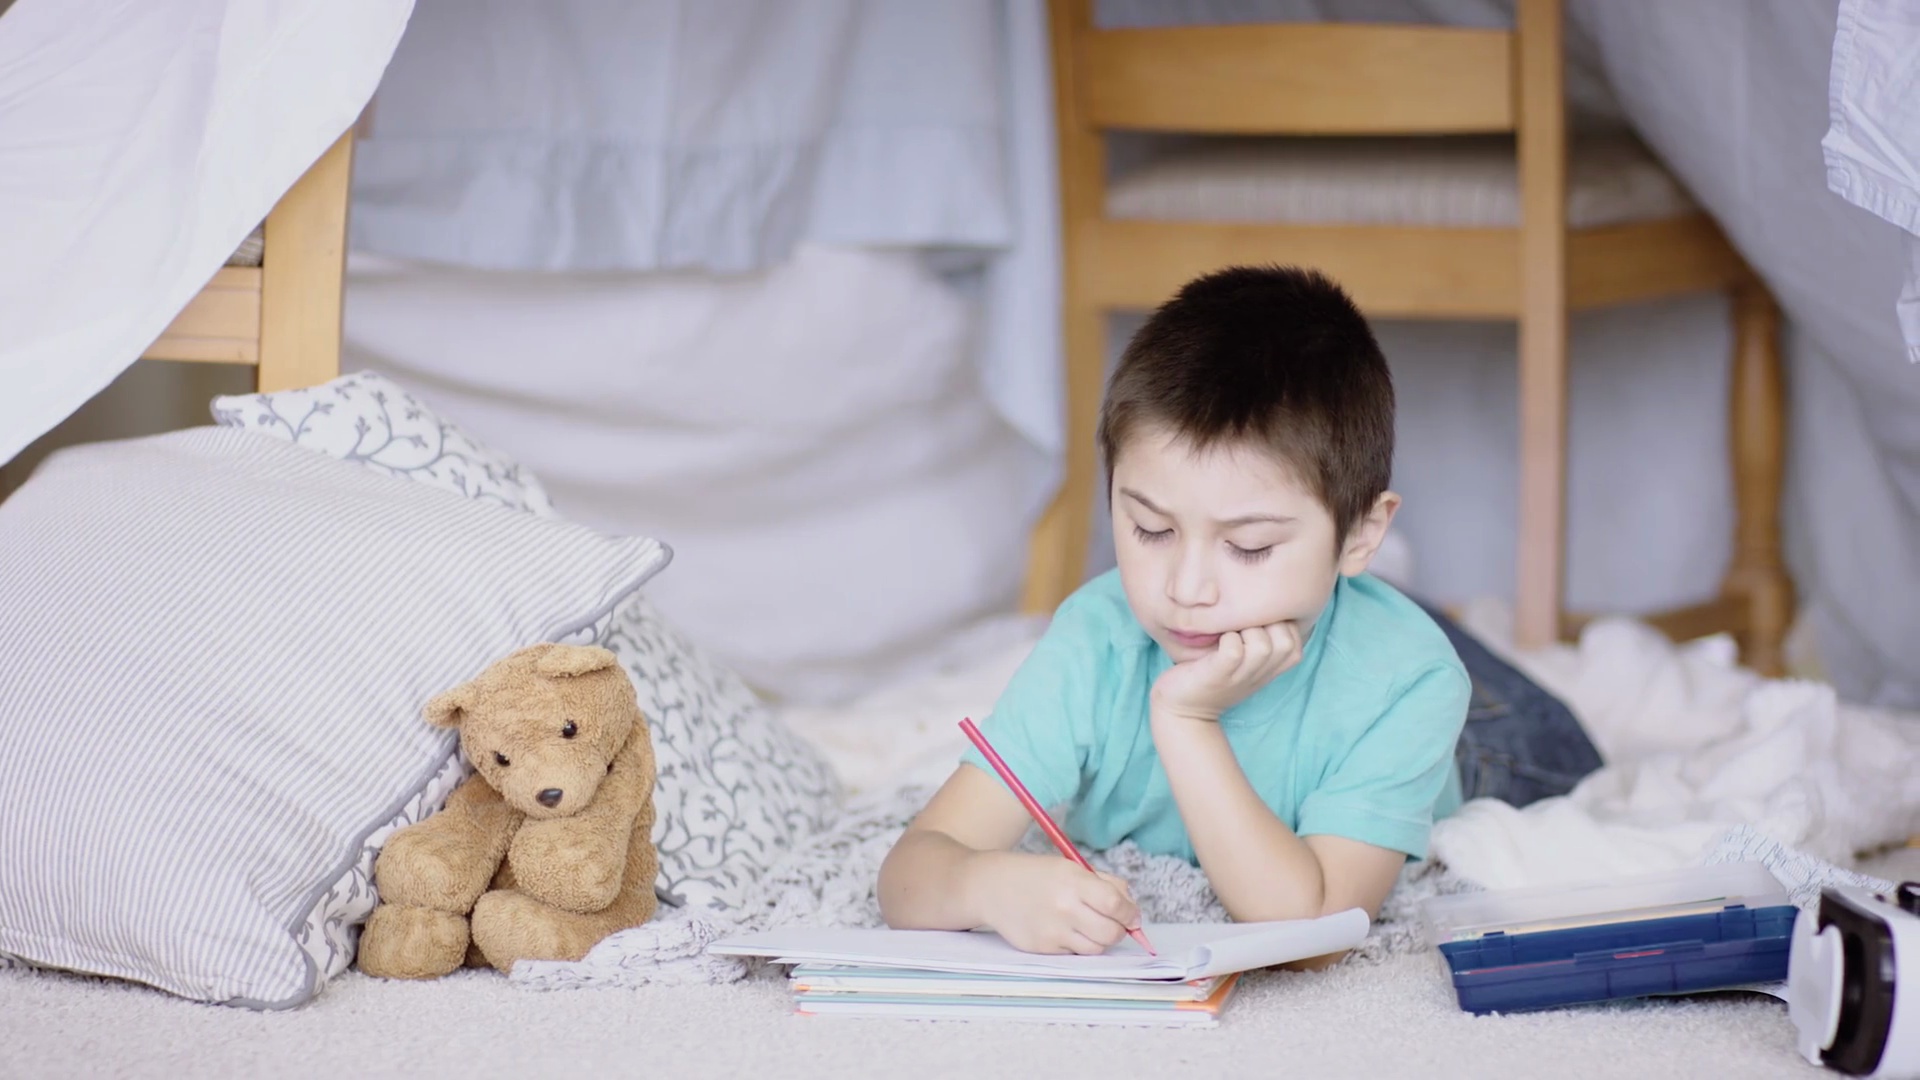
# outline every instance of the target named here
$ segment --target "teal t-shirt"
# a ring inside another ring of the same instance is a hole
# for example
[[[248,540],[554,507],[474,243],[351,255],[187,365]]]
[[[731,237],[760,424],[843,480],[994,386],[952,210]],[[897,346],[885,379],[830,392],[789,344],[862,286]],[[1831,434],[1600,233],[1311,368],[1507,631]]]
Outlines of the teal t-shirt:
[[[1296,665],[1223,715],[1220,721],[1238,763],[1263,802],[1299,836],[1327,833],[1425,858],[1432,823],[1460,806],[1461,788],[1453,754],[1468,708],[1471,681],[1441,628],[1417,605],[1381,580],[1365,574],[1340,578]],[[1149,690],[1173,661],[1131,614],[1116,570],[1086,583],[1059,608],[1048,630],[1011,680],[980,729],[1042,807],[1067,809],[1060,823],[1076,841],[1098,851],[1130,839],[1144,851],[1196,858],[1151,736]],[[978,751],[970,747],[961,760],[993,773]]]

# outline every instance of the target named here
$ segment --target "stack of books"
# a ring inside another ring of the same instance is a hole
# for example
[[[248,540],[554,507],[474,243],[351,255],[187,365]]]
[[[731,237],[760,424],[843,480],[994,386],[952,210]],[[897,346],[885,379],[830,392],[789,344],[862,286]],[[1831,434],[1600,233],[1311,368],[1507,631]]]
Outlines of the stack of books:
[[[1352,948],[1365,938],[1369,923],[1365,913],[1356,909],[1319,919],[1246,924],[1150,924],[1143,928],[1157,952],[1152,955],[1133,940],[1124,940],[1099,956],[1043,955],[1020,952],[993,932],[911,931],[876,929],[776,930],[716,942],[708,951],[722,955],[761,957],[789,967],[795,1010],[802,1015],[888,1017],[908,1019],[996,1019],[1061,1023],[1193,1027],[1215,1027],[1243,972]]]
[[[969,976],[915,969],[801,964],[792,970],[791,983],[798,1014],[908,1018],[912,1019],[1001,1019],[1067,1023],[1151,1026],[1214,1027],[1240,976],[1238,972],[1194,980],[1137,982],[1111,980],[1059,979],[985,975]]]

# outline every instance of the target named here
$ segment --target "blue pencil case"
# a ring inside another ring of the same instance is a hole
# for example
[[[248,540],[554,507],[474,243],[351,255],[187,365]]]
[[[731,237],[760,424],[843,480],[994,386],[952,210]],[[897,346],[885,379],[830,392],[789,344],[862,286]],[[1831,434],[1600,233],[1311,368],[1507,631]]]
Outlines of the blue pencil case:
[[[1477,1014],[1536,1010],[1618,999],[1730,989],[1785,980],[1796,907],[1772,874],[1760,863],[1735,863],[1584,885],[1502,890],[1433,898],[1421,905],[1428,941],[1435,945],[1462,1009]]]

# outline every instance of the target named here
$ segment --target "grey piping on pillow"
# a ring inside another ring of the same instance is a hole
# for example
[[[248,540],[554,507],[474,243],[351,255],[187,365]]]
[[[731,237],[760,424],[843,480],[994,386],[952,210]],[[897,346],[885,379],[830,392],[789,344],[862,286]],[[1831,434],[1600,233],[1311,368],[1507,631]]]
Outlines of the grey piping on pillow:
[[[287,926],[287,933],[295,936],[313,917],[316,909],[343,875],[347,874],[358,860],[368,838],[377,830],[392,823],[411,800],[419,796],[446,765],[447,755],[443,754],[434,760],[400,798],[395,801],[373,826],[355,838],[346,857],[333,871],[322,876],[301,907],[301,914]],[[306,969],[305,990],[285,1000],[275,1002],[243,997],[227,999],[219,1004],[263,1011],[279,1011],[297,1008],[315,999],[320,993],[319,971],[311,956],[302,951],[302,960]],[[442,741],[449,753],[458,753],[457,733],[448,732]]]
[[[299,914],[284,927],[290,935],[295,935],[314,918],[316,911],[342,876],[350,872],[358,861],[371,835],[394,821],[410,801],[419,796],[446,764],[447,754],[436,758],[372,825],[353,839],[341,861],[328,873],[321,876],[298,910]],[[616,589],[589,614],[555,625],[542,636],[541,641],[558,641],[608,616],[623,602],[669,565],[673,556],[671,546],[655,539],[661,557],[651,570],[624,586]],[[224,1000],[221,1004],[263,1011],[279,1011],[297,1008],[313,1000],[319,993],[318,969],[311,956],[303,952],[302,959],[306,969],[306,990],[283,1001],[270,1001],[241,997]],[[457,735],[450,731],[443,740],[451,753],[458,753]]]

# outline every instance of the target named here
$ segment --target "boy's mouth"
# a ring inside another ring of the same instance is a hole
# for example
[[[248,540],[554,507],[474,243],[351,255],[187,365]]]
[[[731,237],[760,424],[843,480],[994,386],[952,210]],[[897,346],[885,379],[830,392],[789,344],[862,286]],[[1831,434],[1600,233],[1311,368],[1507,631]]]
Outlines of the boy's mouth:
[[[1188,649],[1202,650],[1211,648],[1217,644],[1221,636],[1220,634],[1208,634],[1190,633],[1168,628],[1167,635],[1177,644]]]

